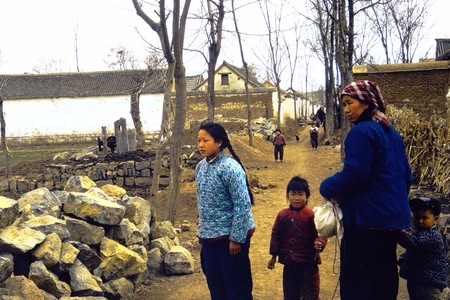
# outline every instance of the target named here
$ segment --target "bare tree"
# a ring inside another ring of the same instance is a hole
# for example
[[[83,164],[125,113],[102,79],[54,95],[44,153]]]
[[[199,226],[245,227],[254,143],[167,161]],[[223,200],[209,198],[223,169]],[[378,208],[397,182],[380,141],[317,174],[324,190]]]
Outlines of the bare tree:
[[[108,60],[104,61],[109,69],[116,70],[128,70],[137,69],[138,65],[137,59],[132,51],[128,50],[123,46],[115,48],[110,48],[110,54],[108,54]]]
[[[0,80],[0,128],[1,142],[5,159],[6,174],[5,175],[8,179],[11,175],[11,155],[9,149],[7,145],[6,136],[6,124],[4,116],[3,107],[3,99],[1,95],[1,93],[6,83],[6,79]]]
[[[46,59],[48,58],[44,58],[37,62],[38,63],[32,67],[32,72],[38,74],[43,74],[60,72],[62,71],[61,66],[62,61],[54,58]]]
[[[400,43],[395,60],[404,63],[411,63],[413,59],[420,42],[423,38],[423,30],[430,4],[429,1],[415,0],[396,0],[394,1],[388,1],[386,5],[387,5],[393,19],[396,36]]]
[[[164,216],[164,220],[170,220],[174,225],[176,212],[176,206],[178,199],[180,190],[182,165],[181,160],[181,149],[183,138],[184,128],[186,117],[186,84],[185,71],[183,63],[183,47],[186,24],[187,17],[191,1],[186,0],[182,9],[179,0],[173,0],[172,23],[172,39],[170,43],[166,20],[168,17],[165,0],[160,0],[158,13],[159,22],[156,22],[144,12],[138,0],[132,0],[136,12],[150,27],[154,31],[158,34],[163,52],[168,65],[165,87],[166,92],[170,90],[169,85],[174,78],[176,91],[174,107],[173,127],[170,148],[170,181]],[[165,144],[163,136],[160,140],[159,151],[163,152],[162,148]],[[170,94],[165,95],[165,102],[171,102]],[[162,109],[168,109],[170,104],[165,103]],[[153,176],[160,176],[155,167]],[[162,128],[161,132],[167,133],[167,128]],[[156,199],[151,199],[151,203],[156,204]],[[161,163],[161,160],[155,160],[157,165]],[[166,125],[163,119],[162,126]],[[153,205],[154,210],[157,205]]]
[[[248,65],[245,59],[244,54],[241,37],[236,17],[236,12],[234,4],[234,0],[231,1],[232,7],[232,12],[235,29],[238,39],[241,58],[245,72],[245,79],[244,84],[246,93],[247,113],[247,132],[249,139],[249,144],[252,148],[253,146],[253,137],[251,125],[252,116],[250,98],[249,89],[248,85],[250,72],[249,69]]]
[[[270,65],[268,68],[268,74],[274,82],[276,86],[278,102],[278,111],[277,122],[280,127],[281,123],[281,107],[282,103],[281,86],[281,76],[286,66],[282,63],[285,57],[285,50],[282,46],[282,41],[281,22],[283,18],[282,13],[284,2],[280,3],[277,9],[269,8],[268,0],[261,0],[259,3],[268,32],[268,48]],[[272,25],[272,18],[276,19],[275,20]]]
[[[209,25],[208,40],[208,52],[209,56],[208,65],[208,93],[207,102],[208,112],[207,117],[209,121],[214,121],[215,109],[215,86],[214,82],[215,78],[215,70],[218,58],[221,50],[222,36],[223,22],[225,14],[224,4],[224,0],[213,1],[211,0],[206,0],[208,12],[208,21]],[[216,8],[214,9],[212,8],[212,4]]]
[[[294,77],[299,56],[298,54],[301,36],[301,32],[298,21],[295,21],[293,26],[294,34],[294,43],[292,48],[290,42],[284,37],[284,43],[287,51],[286,51],[288,59],[289,64],[290,76],[290,87],[293,92],[294,110],[294,121],[297,122],[297,109],[296,102],[297,96],[293,87]]]

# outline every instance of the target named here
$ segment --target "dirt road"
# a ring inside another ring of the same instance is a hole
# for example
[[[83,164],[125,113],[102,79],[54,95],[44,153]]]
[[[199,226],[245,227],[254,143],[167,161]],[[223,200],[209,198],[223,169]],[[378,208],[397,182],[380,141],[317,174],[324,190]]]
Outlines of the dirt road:
[[[319,145],[319,151],[312,151],[309,141],[308,130],[304,130],[299,133],[300,141],[288,140],[288,144],[285,149],[285,158],[282,163],[273,161],[272,146],[269,142],[260,141],[256,150],[247,154],[245,148],[235,149],[238,154],[246,165],[250,173],[256,175],[262,184],[276,183],[277,187],[266,189],[259,189],[255,196],[256,204],[253,209],[256,226],[256,231],[251,242],[250,254],[254,287],[253,292],[255,300],[283,299],[282,282],[282,265],[277,264],[274,270],[268,270],[267,263],[270,258],[269,251],[270,236],[273,223],[278,212],[287,206],[285,191],[288,181],[295,175],[300,175],[309,181],[311,188],[311,195],[308,206],[313,207],[319,205],[322,199],[318,191],[321,180],[341,169],[340,156],[340,151],[338,147]],[[195,189],[194,182],[185,183],[183,191],[184,198],[178,208],[179,222],[186,218],[194,226],[190,232],[184,232],[180,234],[181,245],[190,250],[195,260],[195,274],[169,277],[158,275],[146,286],[134,295],[132,299],[183,300],[196,300],[209,299],[209,294],[205,278],[200,268],[199,255],[200,248],[195,237],[196,230],[195,223],[196,210]],[[321,279],[321,289],[320,296],[321,300],[339,299],[338,281],[339,275],[339,251],[335,239],[331,238],[322,255],[323,264],[319,267]],[[405,299],[403,286],[398,299]],[[324,130],[320,127],[320,141]]]

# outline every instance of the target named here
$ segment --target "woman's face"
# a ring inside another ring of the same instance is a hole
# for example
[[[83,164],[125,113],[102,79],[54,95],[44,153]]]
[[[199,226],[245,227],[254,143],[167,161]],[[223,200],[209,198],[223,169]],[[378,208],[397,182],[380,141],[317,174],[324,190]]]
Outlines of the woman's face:
[[[220,147],[223,143],[220,141],[216,142],[212,136],[205,130],[204,131],[203,129],[199,131],[198,136],[197,143],[199,151],[202,157],[207,157],[208,159],[209,160],[217,156],[220,152]]]
[[[342,98],[343,105],[344,107],[344,111],[348,119],[351,123],[353,123],[357,122],[359,118],[362,113],[369,105],[358,100],[348,95],[344,95]]]

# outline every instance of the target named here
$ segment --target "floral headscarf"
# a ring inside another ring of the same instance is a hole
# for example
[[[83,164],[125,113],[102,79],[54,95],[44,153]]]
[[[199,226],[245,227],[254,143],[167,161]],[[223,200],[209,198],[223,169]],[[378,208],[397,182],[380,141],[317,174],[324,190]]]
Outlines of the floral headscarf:
[[[351,83],[344,88],[342,92],[341,97],[344,95],[347,95],[360,101],[368,104],[374,108],[372,115],[372,120],[378,122],[382,125],[384,129],[389,130],[390,128],[389,123],[384,113],[385,111],[384,101],[378,84],[372,81],[366,80],[359,80]]]

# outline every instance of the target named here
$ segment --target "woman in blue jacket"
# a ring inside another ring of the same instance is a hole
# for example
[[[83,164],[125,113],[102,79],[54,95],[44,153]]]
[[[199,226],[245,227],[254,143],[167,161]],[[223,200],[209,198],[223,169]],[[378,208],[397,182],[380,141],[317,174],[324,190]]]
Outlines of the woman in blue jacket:
[[[381,92],[377,84],[367,80],[361,80],[352,83],[345,87],[341,95],[345,113],[349,121],[354,124],[345,139],[345,157],[343,170],[327,178],[321,183],[320,192],[324,197],[338,202],[343,212],[344,233],[341,245],[340,291],[342,300],[376,299],[391,300],[396,299],[398,288],[398,277],[396,252],[397,236],[399,231],[410,227],[410,215],[408,201],[409,188],[412,182],[411,169],[405,151],[403,140],[384,114],[385,108]]]

